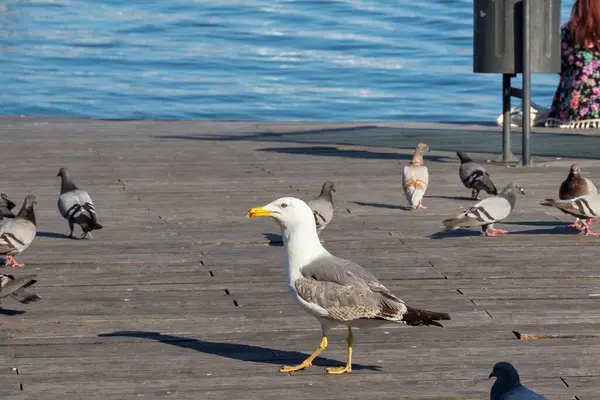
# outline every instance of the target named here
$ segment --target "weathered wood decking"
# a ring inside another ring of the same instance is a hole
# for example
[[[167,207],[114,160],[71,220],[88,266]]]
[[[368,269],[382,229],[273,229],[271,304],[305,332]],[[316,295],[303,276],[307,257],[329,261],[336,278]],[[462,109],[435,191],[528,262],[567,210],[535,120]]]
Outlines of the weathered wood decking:
[[[516,179],[527,192],[504,227],[512,232],[505,237],[486,238],[471,230],[441,239],[428,237],[439,230],[441,221],[472,202],[456,198],[470,195],[457,178],[458,161],[450,151],[486,149],[483,140],[499,143],[499,135],[490,132],[484,139],[431,129],[364,128],[371,131],[334,129],[344,124],[264,124],[189,122],[106,122],[0,119],[4,167],[1,189],[20,203],[26,194],[36,194],[39,237],[18,260],[27,264],[23,270],[4,270],[18,275],[37,272],[41,301],[24,306],[6,298],[0,317],[0,399],[91,399],[385,399],[392,398],[487,399],[492,381],[486,379],[494,363],[503,359],[517,364],[524,383],[553,399],[597,399],[600,390],[600,297],[589,296],[600,292],[600,239],[584,237],[565,227],[571,218],[537,204],[539,200],[555,194],[572,160],[538,159],[547,166],[527,169],[490,165],[488,169],[499,186]],[[273,221],[245,219],[246,210],[287,194],[309,199],[317,194],[324,179],[335,181],[337,214],[322,235],[330,252],[362,263],[403,299],[415,306],[452,313],[445,329],[393,326],[356,333],[354,372],[341,376],[324,375],[323,365],[340,365],[345,359],[345,331],[334,331],[329,348],[311,369],[290,375],[277,372],[281,364],[300,362],[320,341],[318,322],[302,312],[285,290],[282,247],[268,243],[277,230]],[[55,208],[60,183],[56,175],[59,166],[69,166],[76,181],[95,199],[105,228],[88,241],[67,240],[68,227]],[[418,141],[425,141],[433,150],[426,158],[432,179],[423,212],[405,212],[399,174]],[[600,183],[600,148],[595,137],[533,136],[539,154],[593,157],[579,162],[585,174]],[[313,133],[278,135],[299,130]]]

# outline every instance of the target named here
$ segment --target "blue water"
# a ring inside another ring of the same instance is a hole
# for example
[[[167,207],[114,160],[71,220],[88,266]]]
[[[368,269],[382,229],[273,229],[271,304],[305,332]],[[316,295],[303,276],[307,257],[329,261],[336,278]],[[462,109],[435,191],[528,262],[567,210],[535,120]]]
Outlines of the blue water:
[[[425,121],[494,121],[501,109],[501,75],[472,74],[472,0],[165,0],[153,2],[134,0],[0,0],[0,114],[112,118],[174,118],[256,120],[376,120]],[[533,75],[533,101],[548,106],[557,83],[556,74]],[[573,0],[563,1],[562,21],[566,20]]]

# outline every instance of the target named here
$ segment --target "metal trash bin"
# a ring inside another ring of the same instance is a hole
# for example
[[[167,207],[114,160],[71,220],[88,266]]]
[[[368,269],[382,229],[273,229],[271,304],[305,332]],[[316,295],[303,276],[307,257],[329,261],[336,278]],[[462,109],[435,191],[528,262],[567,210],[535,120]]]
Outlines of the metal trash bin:
[[[502,87],[503,119],[503,146],[501,163],[510,163],[515,161],[510,144],[510,97],[517,93],[522,99],[523,118],[522,123],[522,165],[531,166],[530,135],[531,73],[559,73],[561,68],[561,49],[560,22],[561,0],[474,0],[474,20],[473,73],[501,73],[503,77]],[[522,73],[523,81],[523,90],[517,90],[511,87],[510,80],[518,73]]]
[[[522,0],[474,0],[474,36],[473,73],[507,73],[514,74],[523,72],[523,13],[524,9]],[[532,73],[560,73],[561,63],[560,11],[561,7],[561,0],[525,0],[530,2],[530,56]]]

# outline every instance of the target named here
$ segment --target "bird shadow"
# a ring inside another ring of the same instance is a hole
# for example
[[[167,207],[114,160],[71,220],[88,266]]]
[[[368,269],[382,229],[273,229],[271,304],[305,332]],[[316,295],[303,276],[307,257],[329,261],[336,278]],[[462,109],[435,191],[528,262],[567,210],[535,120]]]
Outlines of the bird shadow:
[[[469,237],[482,236],[482,232],[480,231],[465,229],[457,229],[457,230],[446,232],[443,231],[437,232],[427,236],[429,238],[433,239],[437,239],[465,237]]]
[[[561,224],[561,222],[556,220],[554,221],[502,221],[502,224],[513,225],[534,226],[556,226]],[[567,224],[565,221],[565,225]]]
[[[223,357],[235,360],[257,362],[267,364],[273,364],[282,365],[285,363],[298,364],[305,360],[309,355],[296,351],[290,351],[280,350],[264,347],[244,344],[221,342],[213,342],[147,331],[117,331],[115,332],[98,334],[98,337],[129,337],[153,340],[162,343],[186,349],[190,349],[207,354],[217,355]],[[320,366],[340,366],[345,365],[338,361],[322,357],[318,357],[313,361],[313,365]],[[372,370],[376,371],[380,370],[380,366],[369,365],[353,364],[351,368],[355,369]]]
[[[565,226],[555,226],[551,228],[541,228],[511,232],[511,234],[518,235],[538,235],[542,234],[553,235],[576,235],[580,233],[576,228]]]
[[[61,233],[50,232],[42,231],[38,231],[36,234],[37,237],[59,238],[69,238],[69,236],[65,234]]]
[[[362,202],[358,201],[352,201],[352,203],[362,206],[368,207],[381,208],[405,210],[412,210],[410,207],[381,203]]]
[[[25,313],[25,311],[18,310],[6,309],[0,308],[0,315],[10,316],[21,315]]]
[[[276,246],[278,247],[283,246],[283,240],[281,235],[272,233],[263,233],[264,238],[268,240],[269,242],[269,246]]]
[[[454,200],[460,200],[475,201],[479,201],[476,199],[472,199],[471,197],[461,196],[434,196],[428,195],[424,197],[427,198],[443,199]]]

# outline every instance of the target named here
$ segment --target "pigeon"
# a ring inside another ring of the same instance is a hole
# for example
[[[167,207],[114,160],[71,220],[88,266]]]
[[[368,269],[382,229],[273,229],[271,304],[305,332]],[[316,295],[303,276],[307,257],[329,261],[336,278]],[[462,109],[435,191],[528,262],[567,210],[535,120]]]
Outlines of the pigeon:
[[[597,190],[594,184],[588,179],[581,175],[581,169],[578,164],[573,164],[567,177],[562,183],[559,189],[559,200],[569,200],[589,194],[597,194]],[[568,226],[580,229],[580,219],[578,217],[573,223]],[[594,219],[589,219],[587,225],[589,226]]]
[[[488,378],[497,377],[491,389],[490,400],[549,400],[545,397],[532,391],[521,384],[518,372],[513,365],[507,362],[499,362],[494,365],[492,373],[491,373]]]
[[[287,285],[298,302],[306,312],[315,317],[321,323],[322,337],[319,347],[305,360],[299,365],[281,367],[280,372],[294,372],[310,367],[313,361],[328,345],[328,334],[331,328],[341,325],[348,329],[347,343],[348,349],[346,365],[341,367],[330,367],[326,369],[327,373],[338,374],[350,372],[352,368],[353,327],[367,328],[392,323],[414,326],[443,326],[438,321],[451,319],[449,314],[413,308],[397,297],[365,268],[349,260],[337,257],[328,252],[320,242],[310,207],[300,199],[287,197],[276,200],[267,205],[250,209],[246,215],[251,218],[271,216],[282,229],[286,262]]]
[[[481,226],[485,236],[497,236],[497,234],[502,234],[509,233],[505,230],[497,229],[493,227],[494,223],[498,222],[508,217],[515,205],[516,201],[516,195],[515,191],[517,190],[524,194],[524,190],[517,184],[513,182],[505,187],[499,195],[493,197],[489,197],[477,203],[464,212],[452,218],[442,221],[445,227],[444,231],[451,231],[462,227],[464,228],[477,226]]]
[[[7,195],[4,193],[0,193],[0,220],[4,218],[14,218],[15,216],[13,212],[11,210],[16,206],[15,203],[8,199]]]
[[[19,254],[29,247],[36,235],[36,222],[34,210],[34,206],[36,203],[36,199],[34,195],[27,195],[21,209],[15,218],[7,220],[0,225],[0,255],[7,255],[5,265],[16,267],[23,267],[24,264],[19,263],[14,259],[14,255]]]
[[[16,279],[15,279],[13,275],[7,274],[0,274],[0,300],[9,296],[21,303],[26,304],[41,299],[41,296],[35,293],[28,293],[25,289],[37,283],[36,275],[31,275]]]
[[[589,221],[600,214],[600,194],[588,194],[574,199],[566,200],[555,200],[550,198],[540,203],[541,205],[556,208],[567,214],[569,214],[579,219],[586,220],[582,228],[586,236],[600,236],[600,233],[592,232],[589,228]]]
[[[91,198],[87,192],[77,187],[71,178],[69,172],[66,168],[60,168],[57,176],[62,178],[60,195],[58,199],[58,208],[61,215],[68,221],[70,230],[69,238],[73,238],[74,223],[81,227],[83,234],[80,239],[86,238],[87,236],[92,237],[90,232],[93,230],[98,230],[104,227],[99,223],[95,207]]]
[[[466,188],[472,189],[472,199],[479,200],[479,193],[482,189],[489,194],[495,196],[498,194],[497,190],[488,173],[482,166],[476,163],[464,152],[457,152],[457,155],[461,161],[461,165],[459,169],[459,175],[462,182]]]
[[[429,150],[428,146],[424,143],[420,143],[415,150],[413,157],[409,165],[405,166],[402,175],[402,187],[406,198],[409,203],[410,209],[426,209],[421,203],[428,186],[428,170],[424,163],[423,154]]]
[[[308,204],[313,213],[316,225],[316,230],[318,234],[331,222],[334,212],[334,208],[332,194],[335,190],[333,182],[327,181],[323,185],[319,196],[309,201]]]

